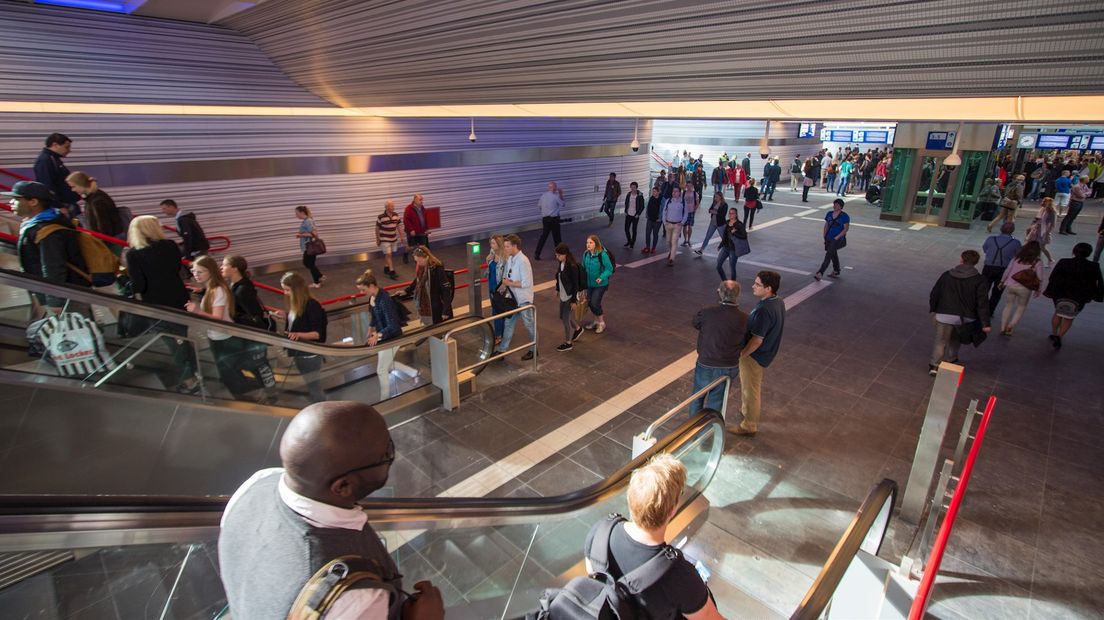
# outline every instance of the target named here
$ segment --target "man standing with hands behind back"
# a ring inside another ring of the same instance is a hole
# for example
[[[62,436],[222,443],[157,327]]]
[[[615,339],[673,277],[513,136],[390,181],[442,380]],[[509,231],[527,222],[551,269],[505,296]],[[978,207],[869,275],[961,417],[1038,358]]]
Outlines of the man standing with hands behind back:
[[[759,301],[749,316],[746,344],[740,354],[739,367],[742,421],[738,425],[730,424],[726,425],[727,430],[735,435],[756,436],[761,409],[761,390],[763,370],[771,364],[779,349],[784,324],[785,304],[777,294],[782,276],[776,272],[763,270],[758,273],[752,285],[752,293]]]
[[[422,194],[415,194],[411,202],[405,209],[403,217],[403,227],[407,236],[407,246],[411,249],[420,245],[429,248],[428,236],[429,232]]]

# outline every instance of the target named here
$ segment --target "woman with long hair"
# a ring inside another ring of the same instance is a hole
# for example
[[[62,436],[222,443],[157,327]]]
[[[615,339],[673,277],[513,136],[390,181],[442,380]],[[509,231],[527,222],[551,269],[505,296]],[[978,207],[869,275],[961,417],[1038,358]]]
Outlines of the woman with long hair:
[[[585,284],[588,307],[596,319],[585,327],[589,329],[594,329],[596,333],[602,333],[606,328],[605,316],[602,301],[608,289],[610,278],[613,272],[613,262],[597,235],[588,235],[586,243],[586,249],[583,259],[586,280]],[[678,240],[671,239],[672,243]]]
[[[313,282],[309,287],[314,288],[319,288],[324,284],[325,277],[316,266],[317,256],[307,253],[307,242],[312,239],[317,238],[317,228],[313,219],[312,213],[309,207],[302,205],[295,207],[295,215],[301,222],[296,236],[299,241],[303,264],[310,272]]]
[[[294,272],[286,272],[279,282],[285,294],[286,312],[285,335],[289,340],[307,342],[325,342],[328,318],[321,304],[311,296],[310,287],[302,276]],[[322,356],[288,348],[288,353],[293,359],[308,389],[309,398],[312,403],[326,401],[326,396],[321,385],[320,369],[324,360]]]
[[[506,263],[508,258],[503,245],[505,237],[499,233],[491,236],[489,243],[490,250],[487,259],[488,298],[492,297],[498,286],[504,276]],[[495,346],[501,341],[505,319],[499,317],[493,323]]]
[[[1054,262],[1053,258],[1047,249],[1047,245],[1051,242],[1053,229],[1058,219],[1058,214],[1054,206],[1054,198],[1047,197],[1042,200],[1038,214],[1025,235],[1025,242],[1035,241],[1039,243],[1041,252],[1047,259],[1048,267],[1052,266]]]
[[[406,294],[413,296],[419,317],[423,325],[434,325],[452,317],[453,289],[442,262],[425,246],[418,246],[412,251],[416,264],[416,274],[414,279],[406,289]]]
[[[234,308],[232,318],[234,323],[253,328],[275,331],[275,325],[260,301],[256,288],[251,278],[246,259],[238,254],[224,257],[221,267],[221,274],[231,288]],[[237,372],[235,377],[241,379],[240,389],[242,393],[257,389],[270,390],[275,387],[275,377],[267,357],[268,348],[265,344],[241,338],[230,339],[237,347]],[[260,400],[270,400],[274,395],[261,395]]]
[[[1042,289],[1041,284],[1043,280],[1043,267],[1040,259],[1041,247],[1036,241],[1029,241],[1018,250],[1014,258],[1006,268],[999,284],[1000,287],[1007,295],[1001,318],[1001,336],[1011,336],[1015,327],[1020,320],[1032,296],[1039,297]]]
[[[724,192],[718,191],[714,193],[713,201],[708,210],[710,218],[705,238],[699,248],[693,251],[697,255],[702,255],[705,249],[715,232],[722,229],[727,221],[729,208],[724,196]]]
[[[109,195],[100,188],[96,179],[81,171],[77,171],[68,175],[64,181],[76,192],[84,196],[85,206],[84,224],[90,230],[122,240],[126,240],[129,222]],[[117,255],[121,254],[122,246],[108,242],[107,246]]]
[[[746,230],[742,222],[738,218],[738,213],[735,208],[728,211],[725,225],[722,229],[718,256],[716,264],[716,268],[721,280],[724,281],[730,279],[737,280],[736,272],[737,262],[739,257],[748,244]],[[724,265],[728,260],[731,277],[725,275]]]
[[[234,299],[229,286],[221,274],[218,263],[210,255],[203,255],[196,258],[191,265],[191,272],[196,283],[204,292],[200,302],[189,301],[186,306],[188,312],[219,321],[233,322],[234,310]],[[221,381],[236,399],[243,399],[247,390],[243,388],[241,371],[238,366],[238,354],[241,349],[239,340],[220,330],[208,329],[207,335],[219,375]]]
[[[154,304],[181,311],[185,310],[189,300],[188,292],[180,275],[182,255],[176,243],[165,238],[158,218],[150,214],[134,218],[130,223],[127,238],[129,247],[123,257],[129,277],[133,296],[144,303]],[[157,373],[165,388],[191,393],[199,390],[196,374],[194,349],[189,341],[163,337],[164,346],[168,347],[172,360],[170,367]],[[166,333],[181,336],[187,336],[188,327],[166,320],[157,320],[127,313],[120,313],[119,320],[120,335],[132,337],[147,333]]]
[[[559,300],[560,317],[564,327],[565,339],[563,343],[557,347],[557,351],[570,351],[573,347],[573,343],[582,333],[583,329],[575,319],[575,308],[580,302],[579,297],[585,286],[583,270],[566,243],[559,243],[555,249],[555,254],[559,263],[556,279],[556,289]]]

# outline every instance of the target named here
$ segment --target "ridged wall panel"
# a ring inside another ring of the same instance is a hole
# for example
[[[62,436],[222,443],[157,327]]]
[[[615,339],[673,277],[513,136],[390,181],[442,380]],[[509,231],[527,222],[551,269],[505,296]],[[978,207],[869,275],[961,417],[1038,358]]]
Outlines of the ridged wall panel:
[[[845,0],[829,2],[721,2],[565,0],[459,0],[443,5],[435,0],[408,0],[401,3],[366,3],[355,0],[269,0],[224,22],[251,37],[286,74],[322,97],[343,105],[361,106],[610,101],[777,99],[1029,95],[1097,93],[1104,89],[1104,7],[1100,0],[1001,0]]]
[[[227,27],[37,5],[9,0],[0,0],[0,100],[77,102],[330,107],[331,103],[301,88],[274,66],[250,39]]]

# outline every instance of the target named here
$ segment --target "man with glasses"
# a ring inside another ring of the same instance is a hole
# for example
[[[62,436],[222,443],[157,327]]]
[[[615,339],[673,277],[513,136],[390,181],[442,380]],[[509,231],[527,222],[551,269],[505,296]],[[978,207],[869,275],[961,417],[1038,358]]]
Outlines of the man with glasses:
[[[396,451],[383,417],[373,407],[353,401],[330,401],[307,406],[292,419],[280,443],[282,467],[258,471],[235,492],[224,512],[218,546],[221,576],[233,616],[244,618],[285,618],[293,609],[303,614],[312,610],[325,617],[385,619],[404,618],[444,618],[440,591],[426,580],[414,585],[415,593],[408,594],[402,591],[402,576],[383,543],[367,521],[367,515],[356,502],[385,486]],[[346,575],[333,581],[348,588],[335,597],[318,597],[327,603],[315,606],[296,599],[307,584],[334,587],[330,580],[311,579],[326,566],[333,566],[328,576]],[[348,569],[332,564],[339,558]],[[368,572],[369,578],[354,579]]]
[[[728,431],[737,435],[752,436],[756,435],[761,407],[761,391],[763,370],[770,365],[778,351],[783,330],[785,307],[783,300],[776,294],[780,286],[781,276],[776,272],[763,270],[758,273],[752,285],[752,293],[759,301],[748,317],[746,343],[740,354],[739,371],[741,390],[741,408],[743,419],[738,425],[727,425]]]

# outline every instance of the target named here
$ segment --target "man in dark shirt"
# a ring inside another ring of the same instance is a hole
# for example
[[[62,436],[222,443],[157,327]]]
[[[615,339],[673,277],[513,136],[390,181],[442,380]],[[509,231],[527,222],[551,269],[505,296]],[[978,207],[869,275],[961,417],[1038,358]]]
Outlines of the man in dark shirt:
[[[632,473],[627,493],[630,521],[617,523],[610,534],[608,574],[617,578],[640,567],[659,553],[672,553],[675,557],[673,563],[660,580],[640,593],[634,600],[652,618],[687,618],[691,620],[716,620],[721,618],[707,587],[691,563],[677,550],[666,543],[665,532],[675,513],[687,476],[686,467],[673,456],[663,453]],[[605,523],[597,523],[589,532],[584,545],[587,572],[594,572],[591,560],[595,534]]]
[[[396,449],[383,418],[373,407],[352,401],[333,401],[307,406],[292,419],[281,440],[279,450],[283,467],[258,471],[235,492],[224,512],[218,544],[221,578],[235,618],[287,618],[297,595],[314,573],[339,556],[354,556],[374,569],[380,580],[364,579],[338,595],[323,612],[326,617],[392,619],[400,617],[443,618],[443,606],[439,590],[426,581],[413,585],[416,593],[409,597],[402,593],[402,575],[356,502],[386,485]]]
[[[757,433],[757,427],[761,409],[761,391],[763,370],[770,365],[779,349],[784,323],[785,304],[777,294],[782,279],[779,273],[771,271],[760,271],[752,285],[752,293],[759,301],[749,316],[746,344],[740,354],[739,371],[741,390],[741,411],[744,419],[737,425],[728,425],[727,429],[736,435],[753,436]]]
[[[616,179],[616,173],[611,172],[608,179],[605,187],[601,211],[607,214],[609,221],[608,227],[612,226],[614,220],[616,207],[621,191],[621,187],[619,183]]]
[[[193,212],[181,212],[175,200],[167,199],[160,203],[161,210],[166,216],[174,218],[176,225],[177,231],[182,240],[182,246],[181,251],[184,257],[190,260],[198,256],[206,254],[210,247],[206,235]]]
[[[693,393],[697,392],[718,378],[727,376],[734,380],[738,377],[740,353],[746,340],[748,315],[738,307],[738,298],[742,287],[736,280],[724,280],[718,288],[719,300],[718,305],[700,309],[691,323],[698,330],[697,349],[698,356],[694,374]],[[724,403],[725,387],[721,384],[690,404],[689,412],[692,417],[703,407],[720,411]]]
[[[17,250],[22,270],[26,273],[41,277],[52,283],[90,286],[90,280],[81,273],[87,274],[87,268],[80,250],[76,232],[69,219],[59,209],[52,207],[53,195],[45,185],[31,181],[20,181],[15,184],[11,191],[1,195],[10,198],[10,204],[16,215],[22,219],[18,235]],[[36,295],[37,300],[58,312],[65,306],[66,299],[54,296]],[[83,311],[83,305],[81,309],[70,308],[71,311]]]
[[[78,217],[81,212],[78,204],[80,197],[68,184],[66,180],[70,172],[61,159],[68,156],[72,147],[72,140],[64,134],[58,133],[52,133],[45,139],[45,146],[39,154],[33,168],[36,181],[47,187],[53,193],[56,205],[66,217]]]

